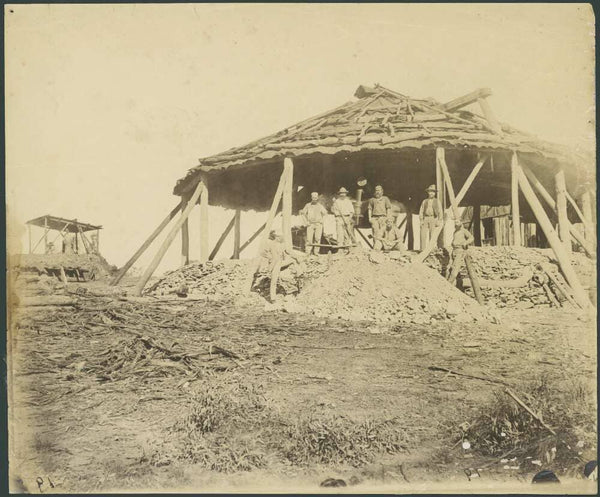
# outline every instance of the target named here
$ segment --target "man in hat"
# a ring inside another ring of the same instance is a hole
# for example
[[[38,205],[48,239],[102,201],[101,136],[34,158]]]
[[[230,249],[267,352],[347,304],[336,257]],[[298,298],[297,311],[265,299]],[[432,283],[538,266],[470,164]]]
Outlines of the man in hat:
[[[332,212],[335,216],[336,220],[337,236],[337,244],[340,246],[344,245],[348,246],[353,244],[353,231],[354,225],[353,220],[355,211],[352,201],[347,196],[348,191],[343,187],[341,187],[338,192],[338,196],[333,203],[332,208]],[[347,254],[349,251],[347,248],[346,250]]]
[[[402,235],[394,223],[393,219],[388,218],[385,223],[383,230],[378,232],[377,237],[375,237],[374,250],[393,251],[404,251]]]
[[[455,229],[452,241],[452,260],[449,269],[448,281],[454,285],[458,275],[464,264],[468,246],[474,242],[474,238],[469,231],[465,229],[460,219],[456,219],[455,222]]]
[[[386,226],[386,221],[389,217],[392,206],[388,197],[383,195],[383,189],[381,185],[376,185],[375,190],[374,197],[370,198],[368,204],[368,220],[372,227],[373,238],[375,241]]]
[[[318,202],[319,196],[318,192],[311,192],[311,201],[305,205],[301,212],[303,218],[306,225],[306,243],[305,252],[309,255],[319,253],[319,247],[313,245],[316,244],[320,244],[323,231],[323,222],[324,218],[327,214],[326,208]]]
[[[435,185],[430,185],[426,190],[428,196],[421,204],[419,212],[420,226],[420,241],[421,251],[426,248],[432,237],[434,228],[442,223],[443,217],[442,205],[436,197],[437,190]]]

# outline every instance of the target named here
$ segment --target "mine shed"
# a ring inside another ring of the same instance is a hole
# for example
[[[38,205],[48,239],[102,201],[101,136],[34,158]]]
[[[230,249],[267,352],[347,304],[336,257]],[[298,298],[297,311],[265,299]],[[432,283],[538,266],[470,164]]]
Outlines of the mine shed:
[[[435,183],[448,221],[460,216],[459,207],[469,207],[477,245],[499,243],[523,246],[535,238],[535,244],[551,246],[573,292],[587,306],[587,299],[570,265],[570,254],[573,249],[585,251],[591,258],[595,256],[595,221],[592,206],[595,201],[594,158],[565,147],[540,140],[534,136],[497,121],[488,102],[492,90],[480,89],[445,103],[429,99],[416,99],[377,85],[370,87],[360,85],[356,91],[354,100],[266,137],[203,159],[175,184],[174,194],[181,199],[114,279],[115,284],[170,222],[178,218],[136,288],[140,293],[177,234],[181,231],[183,263],[189,262],[188,216],[195,205],[200,204],[201,261],[211,260],[230,231],[234,230],[234,258],[260,234],[265,241],[281,203],[284,244],[292,248],[292,216],[309,200],[311,190],[330,195],[344,185],[357,206],[357,227],[366,227],[366,216],[359,215],[376,184],[383,184],[386,195],[399,202],[406,215],[405,228],[409,251],[415,248],[412,233],[412,213],[417,213],[426,187]],[[234,216],[212,251],[208,248],[208,204],[236,210]],[[269,211],[266,223],[244,244],[240,238],[241,211],[250,210]],[[493,236],[481,234],[481,213],[494,208],[502,210],[506,222],[494,224]],[[434,247],[423,247],[414,260],[422,262]],[[357,187],[357,178],[366,179],[366,187]],[[480,113],[465,109],[478,104]]]

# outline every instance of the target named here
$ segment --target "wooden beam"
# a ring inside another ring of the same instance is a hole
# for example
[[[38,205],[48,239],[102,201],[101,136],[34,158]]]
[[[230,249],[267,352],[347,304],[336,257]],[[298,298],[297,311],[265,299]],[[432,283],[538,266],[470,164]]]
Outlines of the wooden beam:
[[[481,205],[478,204],[473,206],[473,214],[472,218],[473,222],[473,228],[474,242],[475,246],[482,246],[481,225]]]
[[[497,134],[502,135],[502,130],[500,125],[496,119],[490,106],[486,98],[479,98],[478,102],[485,117],[489,125],[493,132]]]
[[[189,264],[190,259],[189,255],[190,251],[189,236],[189,220],[186,218],[182,225],[181,230],[181,243],[182,241],[181,250],[181,267]],[[184,211],[187,206],[189,199],[186,195],[182,204],[181,210]]]
[[[236,209],[234,217],[234,238],[233,259],[240,259],[240,249],[241,227],[241,209]]]
[[[255,274],[258,269],[260,262],[260,256],[266,245],[268,239],[268,235],[271,230],[272,224],[278,209],[287,180],[287,172],[284,166],[277,189],[274,195],[271,207],[265,225],[265,229],[262,237],[258,256],[255,261],[248,276],[248,279],[245,285],[245,292],[248,293],[251,291],[253,279]]]
[[[511,212],[513,236],[513,244],[516,246],[522,246],[521,235],[521,231],[519,199],[518,174],[518,164],[516,152],[513,152],[511,159]]]
[[[198,200],[205,187],[203,182],[199,182],[192,196],[185,209],[166,237],[154,258],[146,270],[135,288],[134,293],[137,296],[141,296],[144,287],[156,269],[184,222],[188,217]]]
[[[555,175],[556,205],[556,210],[558,218],[558,232],[560,239],[563,243],[567,253],[571,254],[571,240],[569,230],[569,222],[567,214],[567,208],[566,187],[564,170],[560,169]]]
[[[583,215],[590,227],[591,228],[585,227],[585,238],[589,243],[594,244],[596,240],[595,232],[593,226],[593,218],[591,196],[590,191],[586,190],[581,196],[582,211]]]
[[[570,259],[570,255],[565,249],[564,245],[559,238],[554,229],[551,222],[534,192],[525,175],[518,165],[519,171],[519,185],[537,220],[553,250],[557,260],[568,284],[571,286],[575,299],[583,308],[587,308],[591,306],[588,295],[581,285],[577,276],[571,265]]]
[[[234,225],[236,218],[235,213],[234,215],[223,232],[220,236],[208,258],[208,260],[213,260],[216,256],[223,243],[232,229]]]
[[[284,245],[288,250],[292,250],[292,234],[291,227],[292,205],[293,172],[293,161],[289,158],[284,158],[284,173],[286,182],[283,190],[282,205],[282,232]]]
[[[520,169],[525,175],[532,186],[537,190],[541,197],[548,205],[555,214],[556,212],[556,203],[552,197],[545,188],[539,181],[528,167],[524,165],[520,165]],[[569,223],[569,230],[572,237],[585,251],[590,257],[595,257],[595,252],[593,247],[577,229],[573,224]]]
[[[200,196],[200,262],[204,263],[208,260],[209,254],[209,231],[208,216],[209,194],[208,185],[205,177],[202,181],[203,185]]]
[[[465,255],[465,264],[467,271],[468,275],[475,298],[481,306],[485,304],[481,290],[480,282],[474,265],[468,252]]]
[[[455,220],[461,218],[458,210],[458,203],[457,203],[447,165],[445,161],[445,150],[441,147],[436,147],[436,160],[439,164],[441,168],[452,210]]]
[[[484,158],[478,162],[469,175],[455,199],[458,203],[462,200],[466,194],[474,180],[484,164],[486,159]],[[421,248],[421,252],[414,257],[413,261],[418,262],[423,262],[437,243],[437,239],[442,231],[443,230],[444,222],[442,224],[435,228],[429,244],[425,249]],[[447,214],[451,209],[445,209],[444,214]]]
[[[461,108],[476,102],[481,98],[485,98],[492,95],[491,89],[487,88],[481,88],[465,95],[452,100],[446,103],[441,105],[442,109],[449,112],[455,111]]]
[[[242,244],[239,251],[240,253],[250,245],[260,234],[265,228],[267,223],[263,223],[261,227],[245,242]]]
[[[592,223],[588,221],[588,220],[573,198],[569,193],[565,185],[565,192],[566,198],[573,208],[584,226],[585,231],[592,231]]]
[[[445,190],[443,176],[440,164],[436,158],[435,165],[435,173],[436,181],[437,197],[444,211],[447,208],[446,197],[446,192]]]
[[[112,281],[109,284],[113,286],[117,284],[131,267],[145,251],[148,247],[176,215],[181,209],[183,201],[179,202],[163,220],[159,225],[137,250],[133,255],[119,271]]]

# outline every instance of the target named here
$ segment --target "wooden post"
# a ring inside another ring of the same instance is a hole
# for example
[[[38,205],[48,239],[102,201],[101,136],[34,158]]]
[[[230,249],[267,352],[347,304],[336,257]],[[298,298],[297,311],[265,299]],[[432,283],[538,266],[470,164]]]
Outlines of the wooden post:
[[[223,232],[218,240],[209,256],[208,260],[213,260],[216,256],[225,239],[226,239],[229,233],[233,228],[236,216],[234,215],[229,223]]]
[[[47,237],[48,233],[47,218],[45,218],[44,221],[44,254],[48,253],[47,252]]]
[[[585,231],[592,231],[592,223],[587,221],[588,220],[579,207],[576,202],[571,196],[565,187],[565,195],[567,200],[572,206],[580,220],[583,223]]]
[[[241,246],[239,250],[240,254],[246,248],[260,235],[265,228],[267,223],[263,223],[263,225],[245,242]]]
[[[236,209],[234,217],[234,238],[233,259],[240,259],[240,252],[241,230],[241,209]]]
[[[444,185],[443,175],[439,164],[436,157],[436,187],[437,191],[438,199],[444,211],[447,207],[446,202],[446,197]]]
[[[283,191],[286,186],[286,170],[284,165],[283,173],[282,171],[277,189],[273,198],[272,204],[266,221],[264,227],[264,233],[261,240],[259,251],[259,255],[256,259],[255,263],[252,266],[245,288],[246,294],[251,291],[254,276],[260,264],[260,254],[265,248],[269,233],[283,194]]]
[[[460,203],[466,194],[474,180],[484,164],[486,159],[484,158],[478,162],[471,172],[455,199],[457,203]],[[425,249],[421,248],[421,252],[412,260],[416,262],[423,262],[437,243],[437,239],[443,228],[444,224],[443,223],[435,229],[430,244]],[[445,214],[450,210],[446,207],[444,214]]]
[[[562,241],[567,253],[571,254],[571,245],[569,229],[569,222],[567,214],[566,186],[564,172],[561,168],[555,175],[556,203],[556,208],[558,219],[558,233],[561,241]]]
[[[589,298],[580,283],[578,278],[571,265],[570,259],[570,255],[565,249],[564,245],[561,241],[553,228],[550,220],[536,196],[525,175],[521,170],[519,166],[517,166],[519,170],[519,185],[537,220],[552,248],[567,282],[572,288],[576,301],[584,308],[591,306]]]
[[[152,261],[136,286],[134,291],[135,295],[140,296],[144,287],[156,269],[183,224],[196,204],[201,194],[205,188],[203,182],[200,181],[197,186],[192,196],[185,209],[178,220],[172,228]]]
[[[556,203],[552,197],[543,186],[528,167],[524,165],[520,165],[520,168],[527,178],[532,186],[536,189],[542,198],[555,213],[556,210]],[[592,244],[588,243],[580,232],[576,228],[573,224],[569,223],[569,231],[574,240],[581,245],[590,257],[595,257],[596,255]]]
[[[480,305],[484,305],[485,303],[483,296],[481,292],[481,288],[479,279],[476,270],[468,252],[465,256],[465,264],[470,281],[473,292],[476,299]]]
[[[200,262],[204,263],[208,260],[209,254],[209,233],[208,216],[209,194],[208,185],[205,177],[203,179],[203,186],[200,197]]]
[[[112,286],[116,285],[131,267],[145,251],[154,240],[181,209],[182,201],[174,208],[171,211],[134,254],[119,271],[110,284]]]
[[[474,242],[475,246],[482,246],[481,223],[481,206],[478,204],[473,206],[473,214],[472,221],[473,219]]]
[[[189,253],[190,246],[189,241],[189,223],[187,217],[183,223],[181,229],[181,243],[182,241],[181,250],[181,266],[188,265],[190,260]],[[181,208],[182,212],[184,211],[187,206],[189,199],[186,194],[182,202]]]
[[[413,252],[414,248],[414,234],[413,219],[413,215],[411,207],[407,204],[406,221],[407,243],[408,250]]]
[[[28,224],[28,246],[29,254],[33,253],[32,252],[32,246],[31,229],[31,225]]]
[[[444,181],[450,202],[453,214],[455,220],[461,218],[458,210],[458,203],[457,203],[446,162],[445,161],[445,150],[441,147],[436,147],[436,160],[439,164],[442,172]]]
[[[516,155],[514,151],[511,158],[511,212],[512,222],[513,244],[516,246],[522,246],[521,233],[520,213],[519,200],[518,175],[518,163]]]
[[[284,164],[285,186],[283,190],[282,209],[282,232],[284,244],[288,250],[292,250],[292,234],[291,227],[292,205],[293,173],[293,161],[289,158],[284,158]]]
[[[596,241],[595,234],[593,228],[593,217],[591,204],[591,195],[589,190],[586,190],[581,196],[582,213],[588,224],[589,228],[586,225],[585,230],[585,238],[590,244],[594,244]]]

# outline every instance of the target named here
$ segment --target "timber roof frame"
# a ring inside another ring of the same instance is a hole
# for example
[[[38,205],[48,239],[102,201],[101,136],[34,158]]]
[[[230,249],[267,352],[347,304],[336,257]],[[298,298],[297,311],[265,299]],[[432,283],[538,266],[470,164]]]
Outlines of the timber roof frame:
[[[84,232],[98,230],[102,229],[102,226],[85,223],[78,221],[50,215],[45,215],[28,221],[27,220],[26,224],[63,232],[80,233],[79,228]]]

